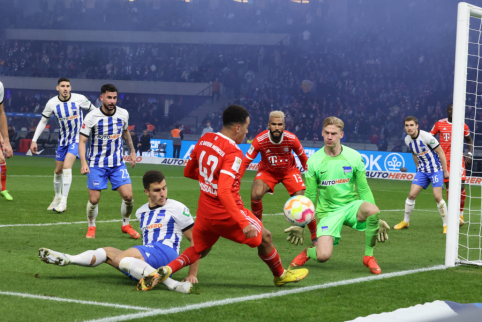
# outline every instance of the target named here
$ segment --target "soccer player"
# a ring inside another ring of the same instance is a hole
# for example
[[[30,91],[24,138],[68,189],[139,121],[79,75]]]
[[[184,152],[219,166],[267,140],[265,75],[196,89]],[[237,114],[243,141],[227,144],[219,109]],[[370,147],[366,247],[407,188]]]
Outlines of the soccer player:
[[[252,248],[257,247],[259,256],[270,268],[274,276],[275,285],[280,286],[292,282],[297,282],[308,275],[308,269],[292,270],[284,270],[278,253],[273,244],[270,232],[264,228],[262,223],[252,212],[245,208],[239,194],[240,184],[240,170],[243,154],[237,145],[243,141],[248,131],[249,119],[249,113],[243,106],[231,105],[223,113],[223,127],[220,133],[208,133],[203,136],[194,148],[184,171],[186,177],[199,181],[201,192],[198,204],[197,215],[193,230],[193,238],[194,246],[189,247],[176,259],[152,273],[139,282],[137,289],[148,290],[182,268],[196,262],[207,254],[220,237],[228,239],[241,244],[246,244]]]
[[[439,141],[446,158],[448,172],[450,173],[450,164],[452,132],[452,126],[453,104],[447,106],[447,118],[437,121],[430,132],[433,135],[439,134]],[[469,127],[464,123],[464,138],[467,143],[468,149],[469,150],[462,163],[463,171],[462,178],[460,206],[460,211],[459,226],[463,226],[465,224],[463,214],[466,199],[465,182],[466,179],[465,164],[469,164],[472,162],[473,148],[473,142],[469,131]],[[447,191],[447,200],[449,196],[449,179],[444,179]]]
[[[285,131],[285,114],[281,111],[272,111],[269,116],[268,129],[256,136],[250,148],[244,158],[240,170],[241,179],[249,165],[256,157],[260,151],[262,160],[259,164],[259,168],[252,186],[251,195],[251,208],[254,215],[261,221],[263,211],[262,198],[267,193],[273,193],[275,186],[279,183],[283,183],[291,196],[299,195],[303,195],[305,191],[305,184],[302,179],[300,170],[297,168],[295,159],[292,153],[293,150],[299,158],[304,169],[306,169],[306,164],[308,159],[301,144],[296,136],[290,132]],[[288,240],[297,245],[299,241],[303,245],[303,239],[304,227],[297,227],[293,226],[284,231],[290,233]],[[308,225],[311,235],[311,239],[316,245],[316,220],[312,220]]]
[[[168,192],[165,177],[160,171],[150,170],[144,174],[143,179],[144,192],[148,197],[148,202],[139,208],[136,213],[136,217],[140,220],[140,227],[143,233],[143,246],[134,246],[124,251],[111,247],[105,247],[94,250],[90,250],[77,255],[70,255],[43,248],[39,248],[39,257],[44,263],[64,266],[72,264],[87,267],[94,267],[104,263],[112,266],[135,280],[139,280],[153,272],[158,267],[165,265],[178,256],[181,242],[183,235],[192,243],[192,229],[194,222],[188,208],[180,202],[167,198]],[[198,263],[191,265],[188,275],[181,283],[169,278],[163,283],[171,290],[186,293],[191,291],[192,283],[197,283],[197,276]]]
[[[305,174],[306,190],[305,194],[316,206],[316,215],[318,219],[317,233],[318,241],[317,246],[305,249],[291,263],[292,267],[301,267],[311,258],[319,262],[326,262],[332,257],[333,246],[338,244],[341,237],[341,231],[343,224],[359,231],[365,231],[365,255],[362,262],[374,274],[380,274],[381,270],[373,254],[378,234],[378,239],[381,243],[388,239],[387,230],[389,228],[385,221],[379,219],[379,210],[375,203],[373,195],[367,183],[365,166],[362,156],[355,150],[340,144],[340,140],[343,136],[344,123],[341,119],[334,117],[328,117],[323,122],[322,135],[325,143],[324,147],[311,156],[308,161],[308,170]],[[318,192],[318,200],[315,199]]]
[[[445,155],[439,143],[430,133],[419,130],[418,119],[412,116],[407,116],[404,121],[405,130],[407,134],[405,142],[412,152],[414,161],[417,167],[417,172],[412,182],[410,191],[405,203],[405,212],[404,219],[398,224],[393,227],[397,230],[402,229],[407,229],[409,226],[411,215],[414,209],[416,198],[422,189],[426,189],[432,182],[433,193],[438,209],[443,221],[443,232],[445,235],[447,228],[447,206],[442,196],[443,183],[444,179],[448,179],[449,177]]]
[[[88,231],[85,238],[95,238],[96,227],[95,222],[98,212],[98,204],[100,199],[101,191],[107,189],[107,181],[111,182],[112,190],[117,190],[123,199],[121,206],[122,226],[122,232],[128,234],[135,239],[140,237],[139,233],[135,231],[129,223],[130,218],[134,205],[131,180],[122,156],[122,136],[130,150],[131,168],[135,166],[136,160],[135,149],[128,128],[129,114],[127,110],[116,106],[118,89],[113,85],[107,84],[102,86],[100,99],[103,105],[87,115],[80,131],[80,138],[79,151],[81,162],[81,174],[88,174],[87,182],[89,194],[89,199],[87,207]],[[86,158],[86,143],[92,131],[92,137],[88,164]]]
[[[2,135],[0,132],[0,176],[1,186],[0,195],[6,199],[7,200],[12,202],[13,198],[6,189],[7,168],[6,163],[5,157],[2,151],[2,147],[4,144],[4,140]]]
[[[0,132],[2,135],[4,139],[3,148],[3,150],[7,159],[13,156],[13,151],[10,142],[8,134],[8,126],[7,119],[6,115],[4,111],[4,103],[3,105],[4,97],[4,87],[2,82],[0,82]]]
[[[32,153],[36,154],[38,150],[37,141],[47,124],[50,117],[54,114],[57,119],[59,124],[59,141],[56,154],[56,164],[53,179],[55,195],[54,199],[47,210],[52,210],[59,213],[66,211],[67,207],[67,200],[72,182],[72,167],[77,157],[79,150],[79,133],[83,120],[81,109],[91,111],[96,108],[85,96],[71,92],[71,84],[69,79],[65,78],[59,78],[56,89],[59,93],[59,95],[50,99],[42,113],[42,117],[39,122],[30,146]]]

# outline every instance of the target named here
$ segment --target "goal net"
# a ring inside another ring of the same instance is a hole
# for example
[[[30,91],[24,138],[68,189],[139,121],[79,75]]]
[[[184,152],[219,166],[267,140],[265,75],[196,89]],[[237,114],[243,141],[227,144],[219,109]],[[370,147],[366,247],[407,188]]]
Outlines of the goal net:
[[[452,139],[450,167],[450,188],[448,214],[448,223],[445,265],[452,266],[459,264],[470,264],[482,266],[482,218],[481,214],[482,198],[481,184],[482,180],[482,18],[482,8],[461,2],[458,7],[456,51],[455,62],[452,132]],[[461,190],[464,160],[462,156],[468,153],[467,146],[464,146],[464,123],[468,125],[474,148],[472,162],[466,165],[466,173],[467,177],[465,182],[466,198],[463,213],[466,224],[459,228]]]

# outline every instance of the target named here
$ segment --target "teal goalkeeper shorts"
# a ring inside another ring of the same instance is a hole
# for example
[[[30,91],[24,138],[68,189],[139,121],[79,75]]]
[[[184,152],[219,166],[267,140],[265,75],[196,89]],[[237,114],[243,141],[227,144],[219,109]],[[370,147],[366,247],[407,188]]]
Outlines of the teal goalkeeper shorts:
[[[365,202],[364,200],[356,200],[344,206],[339,208],[320,220],[319,221],[317,227],[317,238],[321,236],[330,236],[334,237],[334,245],[337,245],[341,237],[341,230],[343,225],[350,227],[359,231],[365,231],[366,227],[366,222],[358,222],[357,218],[357,214],[359,207],[360,209],[361,204]]]

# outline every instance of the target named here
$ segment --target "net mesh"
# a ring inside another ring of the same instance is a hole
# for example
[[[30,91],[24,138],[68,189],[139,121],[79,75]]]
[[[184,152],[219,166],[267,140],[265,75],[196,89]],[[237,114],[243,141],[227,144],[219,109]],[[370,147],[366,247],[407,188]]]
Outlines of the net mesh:
[[[465,182],[466,196],[466,200],[465,205],[462,211],[466,224],[459,229],[458,254],[458,259],[461,263],[482,265],[482,218],[481,214],[482,202],[482,193],[481,189],[482,177],[482,19],[471,17],[469,27],[466,94],[465,121],[469,128],[470,135],[473,141],[474,149],[473,159],[471,163],[466,163],[467,178]],[[467,144],[464,148],[465,154],[467,151]]]

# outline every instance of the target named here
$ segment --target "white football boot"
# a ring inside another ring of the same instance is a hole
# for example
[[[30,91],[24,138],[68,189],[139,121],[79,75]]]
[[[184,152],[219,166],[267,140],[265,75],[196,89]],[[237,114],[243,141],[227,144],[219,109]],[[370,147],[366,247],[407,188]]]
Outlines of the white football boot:
[[[69,258],[69,257],[62,253],[58,252],[45,248],[40,248],[39,251],[39,258],[44,262],[48,264],[53,264],[61,266],[65,266],[70,264],[71,262]]]
[[[57,206],[53,208],[53,212],[54,211],[58,213],[61,213],[66,211],[67,207],[67,206],[66,202],[62,202],[62,200]]]
[[[55,197],[51,204],[50,205],[47,209],[48,210],[52,210],[56,207],[57,207],[61,200],[61,197]]]
[[[191,292],[193,285],[191,282],[187,281],[185,282],[181,282],[176,285],[173,289],[171,289],[172,291],[179,292],[183,293],[188,294]]]

